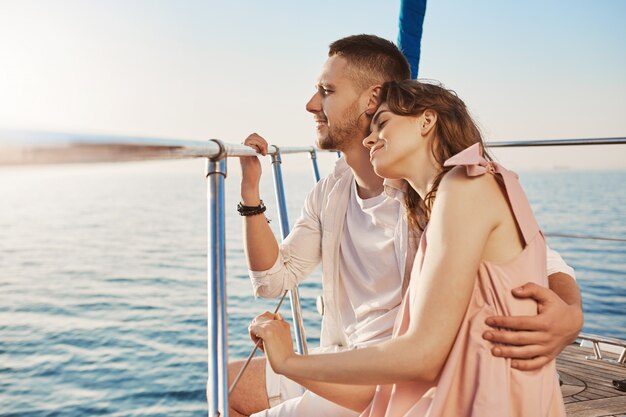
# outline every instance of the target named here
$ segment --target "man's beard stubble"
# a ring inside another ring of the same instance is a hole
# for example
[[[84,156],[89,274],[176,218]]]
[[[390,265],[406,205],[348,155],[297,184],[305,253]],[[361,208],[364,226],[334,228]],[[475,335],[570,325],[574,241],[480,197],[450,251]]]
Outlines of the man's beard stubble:
[[[325,137],[318,137],[317,144],[320,149],[329,150],[336,150],[341,151],[349,145],[354,136],[359,134],[359,120],[362,115],[358,113],[358,102],[356,101],[346,109],[339,122],[336,122],[331,125],[327,123],[327,133]]]

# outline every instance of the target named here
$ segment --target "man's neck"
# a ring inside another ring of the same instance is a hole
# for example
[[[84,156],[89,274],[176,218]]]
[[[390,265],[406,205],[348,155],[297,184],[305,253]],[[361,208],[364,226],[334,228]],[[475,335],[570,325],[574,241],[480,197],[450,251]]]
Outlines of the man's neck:
[[[374,197],[383,193],[383,179],[376,174],[370,162],[369,156],[369,152],[364,146],[359,146],[346,149],[343,152],[346,162],[350,167],[354,175],[357,187],[357,191],[360,198],[365,199]]]

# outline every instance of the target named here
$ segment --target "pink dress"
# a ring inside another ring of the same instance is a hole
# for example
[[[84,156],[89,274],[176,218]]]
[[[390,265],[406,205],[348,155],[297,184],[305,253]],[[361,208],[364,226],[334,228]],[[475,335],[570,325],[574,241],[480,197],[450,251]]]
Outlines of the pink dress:
[[[361,417],[414,417],[418,416],[439,417],[496,417],[544,417],[565,416],[564,406],[556,372],[554,360],[537,371],[522,371],[511,368],[511,360],[492,356],[490,350],[492,344],[481,337],[487,327],[484,322],[489,315],[534,315],[538,312],[534,300],[518,299],[512,296],[511,289],[530,281],[547,287],[546,252],[545,242],[526,197],[514,173],[495,163],[488,163],[482,156],[477,143],[446,161],[445,166],[465,166],[469,177],[490,173],[497,176],[509,201],[525,244],[524,250],[512,260],[496,264],[485,261],[481,262],[475,282],[473,294],[450,353],[437,381],[433,384],[408,382],[378,386],[372,402]],[[409,326],[411,303],[410,297],[412,284],[406,293],[394,330],[394,337],[404,334]],[[423,233],[414,268],[421,268],[427,246],[426,233]],[[419,279],[419,275],[414,275],[413,282]]]

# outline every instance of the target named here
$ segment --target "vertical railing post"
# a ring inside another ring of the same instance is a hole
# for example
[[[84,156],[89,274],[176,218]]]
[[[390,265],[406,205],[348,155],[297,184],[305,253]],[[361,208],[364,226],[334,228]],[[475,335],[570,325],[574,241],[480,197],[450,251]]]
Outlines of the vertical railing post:
[[[226,175],[226,155],[223,144],[219,140],[214,140],[220,147],[220,152],[218,156],[207,160],[206,176],[207,180],[208,228],[208,254],[207,258],[208,266],[207,276],[208,306],[207,312],[208,328],[208,374],[207,389],[208,411],[209,417],[228,417],[227,359],[228,361],[227,338],[225,267],[225,230],[224,207],[224,182]]]
[[[272,161],[276,199],[279,213],[281,234],[284,241],[289,232],[289,228],[286,201],[282,176],[280,151],[277,147],[275,152],[272,156]],[[297,351],[301,354],[308,354],[308,350],[299,300],[298,289],[295,288],[290,291],[290,297],[292,314],[294,325],[296,343]]]
[[[312,162],[313,171],[314,177],[316,184],[320,179],[320,175],[318,166],[317,161],[316,151],[317,150],[313,149],[310,152],[310,158]]]

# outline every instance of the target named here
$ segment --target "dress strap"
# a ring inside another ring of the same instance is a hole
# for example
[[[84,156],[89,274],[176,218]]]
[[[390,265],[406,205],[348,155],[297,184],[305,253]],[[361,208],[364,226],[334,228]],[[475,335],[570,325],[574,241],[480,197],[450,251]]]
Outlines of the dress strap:
[[[444,167],[459,166],[465,166],[467,175],[471,177],[475,176],[479,176],[489,172],[501,178],[508,199],[513,211],[515,218],[523,236],[526,245],[532,241],[540,229],[532,211],[530,204],[518,180],[517,174],[508,170],[497,163],[488,161],[483,157],[481,148],[478,142],[445,161]]]

